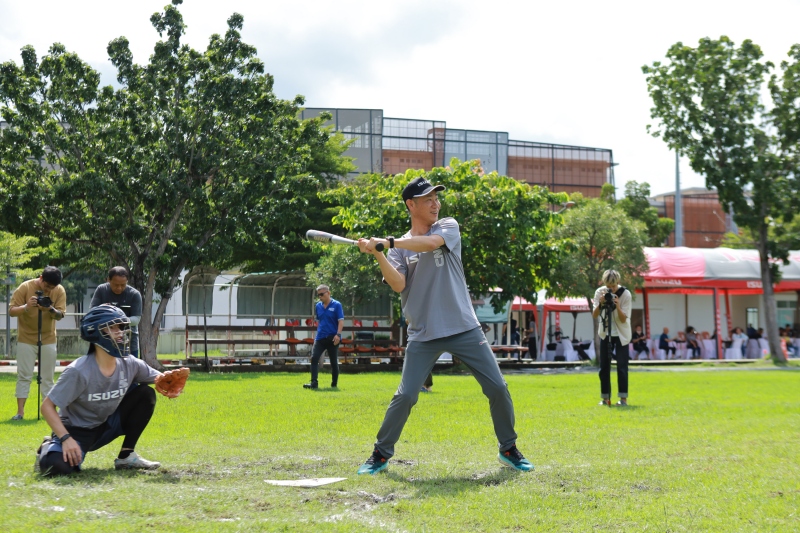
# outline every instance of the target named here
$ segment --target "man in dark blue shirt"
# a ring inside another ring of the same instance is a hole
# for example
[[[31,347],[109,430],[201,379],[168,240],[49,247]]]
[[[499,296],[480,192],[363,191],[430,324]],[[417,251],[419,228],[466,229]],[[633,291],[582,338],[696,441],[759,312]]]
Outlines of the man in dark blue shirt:
[[[344,315],[342,305],[331,297],[330,290],[327,285],[320,285],[316,290],[319,301],[316,305],[315,311],[318,322],[318,328],[312,352],[311,367],[311,382],[302,386],[308,389],[318,389],[318,379],[319,361],[326,350],[331,366],[332,380],[331,387],[337,387],[339,374],[337,354],[344,322]]]
[[[90,309],[102,304],[110,304],[121,309],[130,320],[130,326],[132,333],[130,348],[130,355],[139,358],[139,340],[138,327],[142,314],[142,297],[138,290],[128,285],[129,276],[126,267],[117,266],[109,270],[107,283],[102,284],[97,287],[90,304]]]
[[[669,344],[672,339],[669,338],[669,328],[664,326],[662,333],[659,338],[659,349],[665,351],[665,357],[668,359],[673,359],[676,353],[676,347]]]

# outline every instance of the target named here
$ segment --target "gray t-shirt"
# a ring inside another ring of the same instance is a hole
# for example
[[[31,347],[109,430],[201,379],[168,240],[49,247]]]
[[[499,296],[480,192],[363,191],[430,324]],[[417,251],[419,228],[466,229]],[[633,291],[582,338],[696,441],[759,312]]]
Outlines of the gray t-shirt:
[[[47,396],[59,409],[59,415],[64,425],[85,428],[94,428],[106,421],[111,414],[117,409],[129,387],[133,383],[153,383],[159,373],[147,365],[143,360],[130,356],[115,359],[117,367],[111,376],[107,377],[101,373],[94,354],[89,354],[74,361],[65,369]]]
[[[405,288],[401,293],[401,302],[404,315],[408,321],[408,340],[422,342],[446,337],[477,328],[480,324],[475,314],[467,287],[461,259],[461,238],[458,224],[455,219],[447,217],[434,223],[428,235],[441,235],[445,242],[443,246],[431,252],[420,253],[398,248],[390,249],[387,255],[388,262],[406,278]],[[402,237],[412,237],[409,232]]]
[[[90,306],[92,308],[104,303],[111,304],[124,310],[129,317],[137,317],[137,323],[142,314],[142,297],[138,290],[128,285],[121,294],[117,295],[112,291],[108,282],[98,286],[94,293]],[[139,349],[138,325],[131,325],[131,344],[130,348],[131,352],[138,353]]]

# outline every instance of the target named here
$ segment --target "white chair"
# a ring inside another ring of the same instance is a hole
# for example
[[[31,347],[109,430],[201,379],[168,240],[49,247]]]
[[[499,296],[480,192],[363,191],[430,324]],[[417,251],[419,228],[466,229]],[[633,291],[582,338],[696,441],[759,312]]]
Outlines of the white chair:
[[[654,352],[653,352],[655,355],[655,359],[660,360],[666,360],[667,356],[667,351],[662,349],[656,348]]]
[[[678,359],[680,355],[680,352],[678,352],[678,345],[675,341],[671,341],[667,344],[672,348],[673,348],[671,359]]]
[[[666,351],[659,349],[659,338],[655,338],[648,341],[650,350],[650,360],[666,360]]]
[[[590,359],[593,360],[595,359],[596,355],[594,347],[594,341],[592,341],[588,349],[585,350]]]
[[[574,350],[571,340],[567,339],[562,339],[561,343],[563,347],[563,353],[566,361],[579,361],[580,359],[578,355],[576,350]]]
[[[749,339],[746,345],[746,349],[745,356],[748,359],[761,359],[761,349],[759,343],[757,339]]]
[[[700,342],[701,350],[701,359],[716,359],[716,341],[711,339],[704,339]]]
[[[547,361],[554,361],[557,352],[554,345],[557,343],[552,343],[547,345],[546,346],[544,357],[545,355],[544,360]]]
[[[770,350],[769,346],[768,339],[762,338],[758,340],[759,348],[760,352],[759,354],[759,358],[764,356],[765,353],[769,354]]]
[[[687,355],[691,351],[687,349],[688,342],[683,342],[681,343],[674,343],[676,348],[676,352],[674,358],[675,359],[688,359]]]
[[[741,347],[744,339],[734,339],[731,344],[731,347],[724,350],[724,359],[742,359],[742,352]]]

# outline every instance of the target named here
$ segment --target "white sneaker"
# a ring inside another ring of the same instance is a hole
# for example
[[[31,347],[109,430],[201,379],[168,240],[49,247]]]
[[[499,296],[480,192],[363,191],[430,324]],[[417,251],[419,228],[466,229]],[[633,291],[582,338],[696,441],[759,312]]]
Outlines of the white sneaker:
[[[115,459],[114,463],[115,469],[119,470],[124,469],[136,469],[153,470],[158,468],[162,465],[159,462],[149,461],[141,457],[135,452],[132,452],[126,459]]]

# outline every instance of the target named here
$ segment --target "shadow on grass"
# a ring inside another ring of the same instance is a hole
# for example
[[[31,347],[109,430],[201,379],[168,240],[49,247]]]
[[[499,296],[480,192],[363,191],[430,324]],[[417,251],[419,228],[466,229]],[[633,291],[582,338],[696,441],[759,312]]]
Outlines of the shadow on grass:
[[[441,477],[427,478],[411,478],[389,471],[385,474],[390,480],[407,485],[410,488],[416,490],[416,497],[443,497],[456,496],[472,490],[479,490],[489,486],[501,485],[513,480],[520,476],[531,475],[527,473],[517,471],[507,468],[500,467],[496,470],[485,474],[477,473],[458,475],[446,475]]]
[[[151,470],[116,470],[113,466],[109,468],[100,468],[96,467],[84,468],[80,471],[66,476],[47,477],[40,475],[35,476],[36,481],[51,482],[60,486],[101,486],[109,483],[117,479],[132,479],[137,478],[149,483],[155,483],[176,484],[187,479],[185,473],[165,469]]]
[[[645,409],[646,406],[634,404],[629,404],[625,406],[620,406],[614,405],[608,410],[612,410],[616,412],[635,411],[641,409]]]
[[[25,418],[22,420],[10,420],[10,418],[6,420],[0,421],[0,426],[21,427],[35,425],[41,421],[34,418]]]

